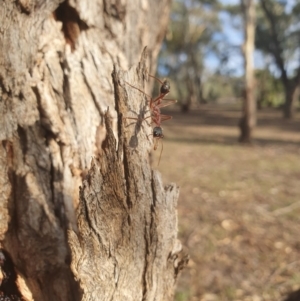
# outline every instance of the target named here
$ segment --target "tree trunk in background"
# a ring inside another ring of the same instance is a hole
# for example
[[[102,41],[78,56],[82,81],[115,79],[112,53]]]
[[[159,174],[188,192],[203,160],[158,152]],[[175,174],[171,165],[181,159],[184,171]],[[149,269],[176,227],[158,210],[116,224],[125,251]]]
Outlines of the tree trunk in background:
[[[299,84],[298,84],[297,84],[293,79],[289,80],[284,84],[285,96],[285,101],[283,111],[284,118],[289,119],[291,119],[293,116],[295,112],[295,108],[294,107],[295,105],[296,107],[299,96]]]
[[[170,0],[134,1],[80,0],[58,1],[20,0],[16,1],[4,0],[0,6],[0,141],[0,235],[2,251],[0,258],[1,270],[11,257],[16,273],[18,288],[25,300],[172,300],[175,278],[185,261],[178,258],[181,247],[176,238],[176,203],[178,191],[174,185],[164,188],[158,174],[150,170],[148,158],[151,144],[147,136],[152,129],[144,122],[126,126],[123,117],[140,111],[146,105],[141,94],[123,83],[124,79],[142,88],[146,71],[144,54],[137,73],[134,69],[127,73],[119,70],[137,64],[144,46],[148,46],[150,72],[154,73],[156,59],[167,23],[170,4]],[[119,139],[116,143],[111,129]],[[0,290],[5,291],[2,283]],[[115,68],[112,80],[113,64]]]
[[[255,78],[254,77],[254,66],[253,57],[254,53],[255,33],[255,0],[241,0],[242,11],[244,17],[245,41],[243,47],[244,58],[245,64],[245,83],[244,98],[243,115],[241,119],[239,124],[241,132],[239,139],[240,142],[249,143],[251,142],[253,130],[256,124],[256,101],[254,91]]]

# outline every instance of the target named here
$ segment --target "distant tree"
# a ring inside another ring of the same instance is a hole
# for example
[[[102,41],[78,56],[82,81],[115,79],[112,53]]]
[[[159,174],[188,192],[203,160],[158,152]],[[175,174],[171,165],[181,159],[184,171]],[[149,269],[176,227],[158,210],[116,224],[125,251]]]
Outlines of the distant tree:
[[[298,88],[300,84],[300,62],[299,58],[300,42],[299,20],[300,4],[298,3],[289,11],[287,7],[288,1],[268,0],[260,0],[260,4],[261,10],[258,16],[256,35],[256,47],[265,53],[272,56],[276,65],[280,72],[280,78],[284,88],[285,96],[285,100],[283,113],[285,118],[291,118],[293,114],[293,105],[298,97]]]
[[[283,104],[284,100],[284,91],[281,80],[277,78],[270,72],[268,68],[263,69],[256,69],[255,73],[256,75],[256,81],[257,103],[258,109],[262,109],[264,107],[277,107]]]
[[[196,0],[189,1],[179,0],[174,0],[171,13],[171,20],[168,34],[161,52],[159,61],[161,67],[175,82],[180,103],[183,111],[188,110],[192,102],[197,100],[202,101],[202,95],[203,55],[210,47],[213,48],[212,37],[214,33],[220,29],[218,15],[218,1]]]
[[[239,141],[248,143],[251,142],[252,135],[252,131],[256,124],[256,102],[254,90],[255,79],[254,76],[254,57],[255,27],[255,0],[241,0],[241,5],[242,11],[244,18],[244,33],[245,39],[243,47],[243,51],[245,64],[245,79],[244,98],[243,115],[240,121],[240,134]]]
[[[232,77],[227,75],[215,74],[210,76],[209,76],[203,85],[203,96],[208,102],[215,101],[219,99],[224,99],[241,98],[241,90],[243,85],[244,79],[240,77]]]

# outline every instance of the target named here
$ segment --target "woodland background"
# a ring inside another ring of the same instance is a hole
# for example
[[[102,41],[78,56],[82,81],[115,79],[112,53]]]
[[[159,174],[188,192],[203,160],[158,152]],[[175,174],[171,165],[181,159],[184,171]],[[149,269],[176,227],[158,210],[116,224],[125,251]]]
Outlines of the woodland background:
[[[290,292],[294,292],[290,300],[299,300],[300,276],[300,249],[299,234],[300,192],[298,184],[300,177],[300,123],[299,116],[300,54],[300,5],[298,1],[259,0],[255,1],[187,1],[175,0],[172,7],[169,29],[159,57],[158,74],[172,79],[172,97],[180,100],[177,107],[167,107],[164,112],[174,116],[173,120],[164,124],[165,137],[161,162],[158,168],[166,178],[179,184],[181,189],[179,200],[179,230],[181,239],[191,256],[190,262],[179,281],[176,297],[177,301],[196,300],[208,301],[223,300],[241,300],[262,301],[285,300]],[[245,113],[246,83],[244,59],[246,38],[245,29],[246,24],[245,9],[252,3],[255,7],[255,38],[253,42],[253,75],[252,90],[255,107],[252,113],[256,121],[247,144],[241,142],[241,118]],[[289,108],[287,94],[293,94],[293,99]]]

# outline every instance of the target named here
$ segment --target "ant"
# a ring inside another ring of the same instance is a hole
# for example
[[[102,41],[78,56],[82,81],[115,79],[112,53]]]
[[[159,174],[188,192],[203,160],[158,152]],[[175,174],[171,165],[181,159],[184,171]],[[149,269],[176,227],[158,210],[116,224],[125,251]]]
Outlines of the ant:
[[[168,80],[162,81],[156,77],[149,74],[149,76],[157,80],[161,84],[160,93],[156,98],[152,98],[140,89],[135,87],[127,82],[125,83],[137,90],[141,92],[150,98],[149,104],[151,115],[142,119],[142,121],[151,118],[153,123],[156,125],[153,129],[152,134],[154,138],[157,138],[154,146],[154,150],[158,149],[158,144],[159,140],[164,138],[163,131],[161,125],[162,122],[172,119],[172,116],[168,115],[162,115],[160,109],[167,106],[168,106],[177,102],[177,100],[167,99],[163,99],[170,91],[170,84]],[[160,162],[161,156],[163,149],[163,143],[162,148],[160,155],[158,165]],[[125,119],[132,119],[139,120],[141,119],[128,117]],[[167,100],[167,102],[162,102],[163,100]]]

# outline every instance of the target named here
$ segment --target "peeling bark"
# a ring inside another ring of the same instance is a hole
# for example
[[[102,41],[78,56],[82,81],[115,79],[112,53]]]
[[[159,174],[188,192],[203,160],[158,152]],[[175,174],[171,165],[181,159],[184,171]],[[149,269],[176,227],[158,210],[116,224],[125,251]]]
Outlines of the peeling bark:
[[[143,94],[124,86],[123,79],[115,72],[113,85],[111,74],[114,65],[122,71],[137,63],[144,46],[148,45],[150,72],[155,69],[155,62],[166,27],[170,1],[113,1],[80,0],[58,1],[21,0],[17,1],[3,0],[0,9],[0,190],[0,232],[1,246],[10,256],[17,274],[18,284],[24,300],[103,300],[101,294],[91,298],[92,291],[100,291],[106,278],[107,296],[111,294],[109,290],[114,286],[114,300],[124,300],[117,296],[125,296],[120,279],[125,279],[127,267],[140,278],[135,280],[143,290],[136,289],[136,294],[147,300],[169,300],[159,296],[170,296],[174,286],[174,278],[178,268],[174,262],[178,249],[175,253],[176,215],[175,210],[177,190],[173,185],[165,190],[158,175],[152,172],[149,165],[148,154],[151,150],[150,127],[144,122],[125,127],[123,117],[144,110]],[[135,76],[132,70],[127,80],[143,85],[141,74]],[[86,279],[101,279],[98,287],[87,286]],[[154,218],[169,211],[170,215],[164,223]],[[104,117],[108,107],[112,126]],[[119,93],[125,93],[125,100],[116,100]],[[83,262],[80,253],[87,257],[92,263]],[[127,250],[136,252],[137,258],[132,254],[125,255]],[[117,137],[117,142],[113,141],[112,130]],[[142,237],[139,251],[136,243]],[[89,268],[96,273],[92,275],[85,268]],[[109,217],[117,224],[109,224]],[[136,265],[127,262],[133,258]],[[175,228],[167,231],[166,225]],[[94,238],[89,241],[88,232]],[[79,215],[75,214],[78,206]],[[107,265],[108,271],[102,268]]]
[[[73,255],[72,268],[75,275],[79,280],[84,293],[84,300],[173,300],[174,287],[178,272],[181,266],[186,264],[187,258],[182,256],[180,243],[177,239],[177,227],[176,206],[178,195],[178,189],[174,184],[164,187],[160,175],[156,172],[151,170],[149,163],[149,153],[151,149],[151,143],[146,138],[151,128],[143,122],[140,131],[136,130],[136,124],[128,125],[128,120],[124,119],[131,110],[136,111],[139,107],[131,101],[140,93],[125,85],[125,81],[130,82],[136,81],[141,82],[141,78],[146,71],[144,67],[138,70],[138,80],[134,69],[125,72],[115,69],[113,75],[117,110],[119,114],[119,133],[117,146],[111,126],[109,112],[106,116],[107,137],[104,143],[103,155],[100,160],[94,160],[81,190],[78,218],[78,234],[70,230],[69,240]],[[137,142],[133,149],[129,143],[134,140]],[[110,183],[117,183],[113,187]]]

